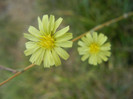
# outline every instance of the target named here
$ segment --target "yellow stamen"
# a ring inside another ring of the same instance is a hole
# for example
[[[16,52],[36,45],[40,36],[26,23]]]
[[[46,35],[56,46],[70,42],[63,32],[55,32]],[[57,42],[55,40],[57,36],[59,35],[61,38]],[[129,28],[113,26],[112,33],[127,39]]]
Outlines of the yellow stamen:
[[[46,36],[40,36],[40,42],[38,44],[42,47],[49,49],[52,49],[55,45],[55,38],[54,40],[53,36],[51,36],[50,34]]]
[[[99,52],[100,48],[98,44],[96,43],[92,43],[90,46],[90,53],[94,54]]]

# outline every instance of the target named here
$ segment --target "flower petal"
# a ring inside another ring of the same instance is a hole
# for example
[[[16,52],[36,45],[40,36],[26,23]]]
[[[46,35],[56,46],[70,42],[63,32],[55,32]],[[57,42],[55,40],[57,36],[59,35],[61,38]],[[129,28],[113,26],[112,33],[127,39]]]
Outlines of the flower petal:
[[[55,45],[59,47],[69,48],[72,47],[73,42],[71,41],[66,41],[62,42],[56,42]]]
[[[67,33],[57,38],[55,39],[57,39],[56,42],[60,42],[67,41],[71,39],[72,39],[73,35],[72,37],[72,33]]]
[[[111,48],[111,44],[109,43],[104,43],[106,44],[102,45],[100,49],[103,51],[110,50]]]
[[[79,55],[83,55],[87,53],[88,51],[89,53],[89,48],[87,47],[78,47],[78,49]]]
[[[94,41],[93,40],[91,33],[90,32],[86,34],[86,36],[90,43]]]
[[[41,20],[39,16],[38,19],[38,24],[40,32],[45,34],[42,21]]]
[[[30,62],[34,63],[32,64],[40,65],[43,59],[45,51],[46,50],[41,48],[39,49],[35,52],[34,52],[30,58]]]
[[[90,54],[89,56],[89,53],[86,53],[86,54],[82,56],[81,60],[84,61],[88,58],[89,58]]]
[[[82,46],[86,46],[86,44],[84,42],[80,41],[79,40],[78,45],[84,47]]]
[[[34,41],[36,41],[34,42],[39,41],[39,39],[31,34],[27,33],[24,33],[24,37],[28,39],[29,40]]]
[[[49,68],[51,64],[50,61],[50,50],[46,50],[45,53],[44,57],[44,61],[43,64],[44,62],[44,67]]]
[[[25,45],[26,45],[26,49],[35,48],[36,46],[36,42],[34,42],[28,41],[30,42],[26,42]]]
[[[27,48],[24,52],[25,55],[27,56],[32,54],[37,51],[40,47],[33,43],[32,45],[32,42],[27,42],[26,44],[26,48]]]
[[[98,64],[102,63],[102,59],[101,58],[97,56],[97,60]]]
[[[81,39],[85,44],[89,46],[91,44],[90,40],[85,37],[82,37]]]
[[[59,37],[63,35],[69,30],[69,26],[66,27],[56,32],[54,36],[55,36],[55,38]]]
[[[101,46],[104,42],[105,44],[106,39],[107,41],[107,36],[105,36],[102,34],[101,33],[98,37],[98,42]]]
[[[26,49],[24,52],[25,55],[27,56],[32,54],[37,50],[39,49],[37,48],[33,49],[35,50],[31,49]]]
[[[89,61],[90,64],[97,65],[97,56],[95,55],[91,55]]]
[[[37,37],[40,36],[41,32],[40,34],[40,31],[35,28],[36,27],[30,26],[28,30],[29,32],[30,33],[35,36]]]
[[[51,50],[49,50],[49,56],[50,64],[51,66],[55,64],[53,56]]]
[[[59,18],[55,23],[53,31],[53,33],[55,33],[57,28],[58,28],[61,23],[63,19],[61,18]]]
[[[54,61],[55,65],[58,66],[61,64],[60,58],[59,57],[57,53],[53,50],[52,49],[52,54]]]
[[[106,52],[105,50],[104,55],[109,57],[110,55],[111,57],[111,52],[107,51]]]
[[[48,15],[44,15],[42,21],[42,22],[44,29],[44,30],[47,35],[49,30],[48,25],[49,27]]]
[[[98,55],[102,60],[107,61],[108,60],[107,56],[104,55],[104,52],[100,52]]]
[[[39,66],[42,62],[44,58],[45,50],[46,49],[41,48],[39,52],[37,53],[39,56],[36,61],[36,62]]]
[[[93,38],[94,42],[97,42],[98,36],[97,37],[97,32],[93,32],[92,36],[93,34]]]
[[[49,27],[49,31],[50,33],[53,32],[54,27],[55,17],[52,15],[50,15]]]
[[[59,56],[65,60],[67,60],[69,56],[69,54],[63,49],[59,47],[56,47],[55,50]]]

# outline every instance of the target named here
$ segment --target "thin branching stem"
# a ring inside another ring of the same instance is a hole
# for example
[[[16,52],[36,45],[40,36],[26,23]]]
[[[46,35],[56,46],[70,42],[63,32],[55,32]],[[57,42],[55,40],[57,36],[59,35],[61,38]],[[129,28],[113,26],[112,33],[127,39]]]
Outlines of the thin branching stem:
[[[15,73],[18,71],[11,68],[5,67],[1,65],[0,66],[0,70],[5,70],[10,72]]]
[[[127,18],[131,16],[133,16],[133,12],[128,12],[130,13],[126,13],[123,15],[113,19],[106,22],[93,28],[87,32],[84,33],[77,37],[72,40],[72,42],[74,42],[78,40],[82,37],[86,35],[86,34],[91,32],[96,31],[104,27],[108,26],[113,23],[115,23],[119,21]],[[0,86],[6,83],[17,76],[21,74],[25,71],[26,71],[31,68],[35,66],[36,65],[32,64],[30,65],[25,68],[24,69],[24,70],[16,73],[12,76],[6,80],[1,83],[0,82]]]
[[[86,34],[91,32],[96,31],[103,28],[104,27],[108,26],[113,23],[115,23],[123,19],[125,19],[133,15],[133,12],[128,12],[130,13],[126,13],[123,15],[113,19],[102,24],[97,26],[86,32],[77,37],[72,40],[74,42],[86,35]]]
[[[35,66],[35,64],[32,64],[30,65],[25,68],[23,68],[25,69],[16,73],[12,76],[6,80],[1,83],[0,82],[0,86],[6,83],[12,79],[26,71],[31,68]]]

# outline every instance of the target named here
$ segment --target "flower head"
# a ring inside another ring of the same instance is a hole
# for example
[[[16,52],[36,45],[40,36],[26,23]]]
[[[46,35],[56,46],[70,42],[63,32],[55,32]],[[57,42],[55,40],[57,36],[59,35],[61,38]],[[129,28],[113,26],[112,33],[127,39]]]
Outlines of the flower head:
[[[109,42],[105,43],[107,39],[107,37],[103,34],[99,34],[99,35],[95,32],[92,33],[94,34],[89,33],[85,36],[87,37],[82,37],[81,40],[83,41],[79,41],[78,44],[80,47],[78,49],[79,54],[82,55],[83,55],[81,59],[83,61],[85,61],[88,57],[88,63],[95,65],[99,64],[103,61],[107,61],[109,56],[111,55],[110,48],[111,50],[111,44]]]
[[[49,67],[55,65],[57,66],[61,64],[60,57],[66,60],[68,59],[69,55],[63,48],[67,48],[72,47],[72,41],[68,41],[71,39],[72,39],[72,33],[68,33],[69,27],[69,26],[66,27],[62,29],[57,31],[57,29],[61,23],[63,19],[61,18],[60,18],[56,21],[55,22],[55,17],[52,15],[51,14],[49,19],[48,16],[49,15],[44,15],[42,19],[42,21],[38,16],[38,21],[39,29],[34,28],[36,27],[30,26],[28,30],[29,32],[30,33],[25,33],[24,36],[26,38],[29,40],[31,40],[26,43],[26,50],[24,52],[26,56],[31,55],[30,60],[30,62],[34,64],[39,65],[43,62],[44,63],[44,67]]]

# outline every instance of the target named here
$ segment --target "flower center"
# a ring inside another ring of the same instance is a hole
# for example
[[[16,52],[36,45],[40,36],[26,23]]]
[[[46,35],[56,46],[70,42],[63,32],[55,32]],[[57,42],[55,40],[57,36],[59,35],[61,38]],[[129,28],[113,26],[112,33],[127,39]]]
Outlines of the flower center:
[[[39,44],[40,46],[48,49],[52,49],[55,45],[55,38],[54,40],[53,36],[49,35],[45,36],[41,36]]]
[[[99,52],[100,48],[98,44],[94,43],[93,42],[90,46],[90,53],[95,54]]]

